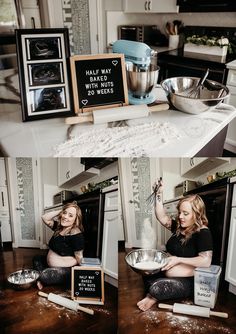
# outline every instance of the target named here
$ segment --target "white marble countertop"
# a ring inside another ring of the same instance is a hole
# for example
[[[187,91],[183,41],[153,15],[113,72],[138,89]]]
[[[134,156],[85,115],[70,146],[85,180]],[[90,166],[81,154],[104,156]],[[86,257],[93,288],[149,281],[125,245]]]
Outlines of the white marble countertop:
[[[67,132],[69,126],[65,124],[64,118],[58,118],[27,122],[22,122],[21,115],[21,108],[19,103],[2,103],[0,106],[0,148],[4,155],[13,157],[20,156],[32,156],[49,157],[55,156],[55,147],[67,140]],[[149,117],[132,120],[127,122],[129,126],[151,122],[168,122],[175,127],[181,135],[177,140],[171,140],[162,145],[157,145],[154,154],[158,157],[192,157],[199,151],[226,126],[236,115],[236,110],[232,108],[221,110],[222,109],[205,112],[199,115],[193,115],[181,112],[175,110],[161,111],[151,115]],[[80,133],[94,130],[95,129],[107,129],[109,124],[95,125],[91,124],[75,125],[70,133],[75,136]],[[158,87],[155,92],[159,100],[165,99],[165,93]]]

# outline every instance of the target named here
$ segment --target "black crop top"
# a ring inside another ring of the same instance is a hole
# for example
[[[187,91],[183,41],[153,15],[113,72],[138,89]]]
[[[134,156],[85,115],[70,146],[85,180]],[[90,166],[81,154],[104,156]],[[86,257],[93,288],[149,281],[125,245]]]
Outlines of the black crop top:
[[[193,257],[198,256],[199,252],[208,251],[213,251],[212,236],[210,231],[208,228],[204,228],[199,231],[200,232],[195,232],[186,243],[182,244],[181,241],[182,237],[181,234],[177,236],[174,230],[172,235],[167,242],[166,247],[167,252],[169,252],[172,256],[185,257]]]
[[[84,249],[84,238],[83,233],[76,233],[78,234],[62,236],[60,234],[56,236],[53,235],[49,242],[49,248],[56,253],[61,256],[74,256],[74,252],[79,251]]]

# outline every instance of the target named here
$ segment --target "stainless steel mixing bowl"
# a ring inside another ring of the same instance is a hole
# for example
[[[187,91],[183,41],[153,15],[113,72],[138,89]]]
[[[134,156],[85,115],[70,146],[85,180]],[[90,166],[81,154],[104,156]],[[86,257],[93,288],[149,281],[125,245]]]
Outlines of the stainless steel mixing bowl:
[[[17,290],[25,290],[30,288],[35,285],[36,282],[39,276],[39,272],[35,270],[31,269],[21,269],[23,270],[19,270],[10,274],[7,279],[10,284],[10,286]]]
[[[128,265],[136,272],[143,275],[149,275],[154,274],[159,272],[163,266],[167,263],[167,259],[168,257],[166,253],[165,252],[153,249],[138,249],[130,252],[126,255],[125,259]],[[135,266],[139,263],[150,263],[148,262],[152,262],[156,263],[158,268],[154,269],[152,265],[148,270],[148,268],[142,269]]]
[[[165,92],[167,96],[168,100],[174,108],[181,111],[192,114],[199,114],[214,108],[218,106],[223,100],[229,96],[229,89],[224,85],[212,80],[207,80],[207,84],[200,89],[198,98],[194,98],[188,97],[189,93],[196,87],[200,78],[192,77],[172,77],[174,78],[169,78],[162,81],[161,85]]]
[[[130,92],[133,97],[141,98],[145,98],[148,97],[154,87],[157,83],[158,76],[159,72],[159,67],[155,65],[152,64],[148,66],[138,66],[130,62],[131,63],[127,62],[126,65],[127,83],[129,92]]]

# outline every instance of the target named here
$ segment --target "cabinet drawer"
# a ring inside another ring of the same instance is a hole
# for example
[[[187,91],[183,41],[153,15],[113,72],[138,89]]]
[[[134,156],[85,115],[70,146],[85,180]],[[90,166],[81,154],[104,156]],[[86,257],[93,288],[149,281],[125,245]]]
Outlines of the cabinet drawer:
[[[227,85],[229,85],[236,86],[236,70],[230,70],[228,73],[227,81]]]

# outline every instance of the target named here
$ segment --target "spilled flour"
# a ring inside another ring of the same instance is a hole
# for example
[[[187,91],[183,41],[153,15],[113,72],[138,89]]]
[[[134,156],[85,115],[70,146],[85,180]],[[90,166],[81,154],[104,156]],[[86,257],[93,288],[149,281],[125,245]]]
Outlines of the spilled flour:
[[[163,123],[157,122],[152,122],[130,127],[129,126],[100,129],[95,129],[91,131],[86,131],[77,136],[75,136],[63,143],[58,145],[55,149],[55,157],[91,156],[121,156],[125,157],[140,156],[153,156],[158,148],[171,141],[179,139],[181,137],[180,133],[175,126],[167,122]]]
[[[150,219],[149,218],[145,218],[143,222],[143,227],[141,235],[141,248],[151,249],[155,249],[156,247],[157,242],[156,238],[156,233],[154,227],[153,227]]]
[[[226,322],[223,322],[215,317],[209,318],[204,318],[191,316],[187,316],[179,314],[174,314],[171,312],[152,309],[145,312],[135,311],[129,313],[128,318],[123,324],[126,326],[122,332],[122,327],[120,332],[135,333],[130,330],[134,327],[132,326],[138,326],[143,329],[143,333],[151,334],[164,333],[187,334],[235,334],[235,329],[228,327]]]

